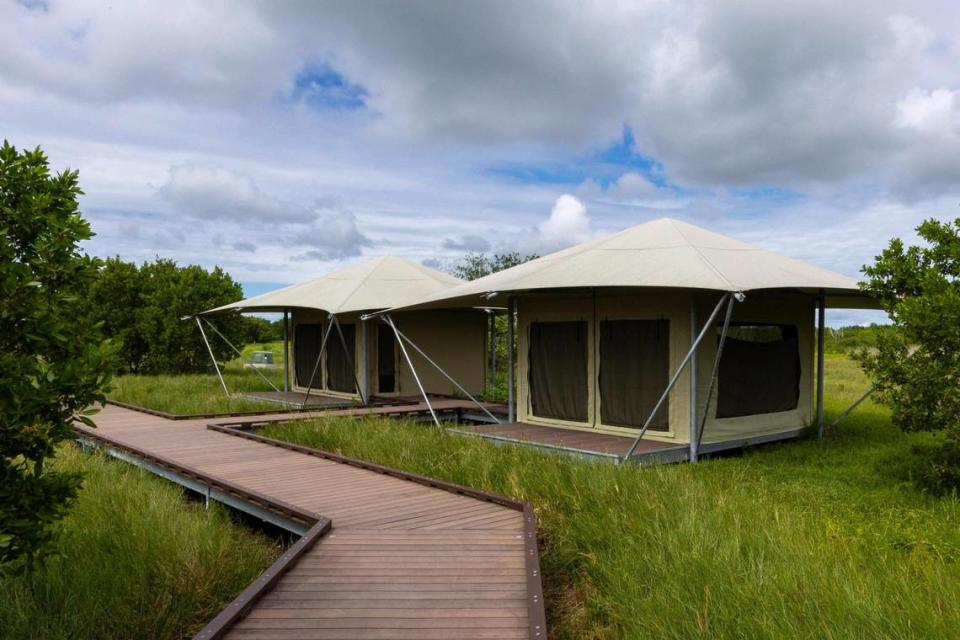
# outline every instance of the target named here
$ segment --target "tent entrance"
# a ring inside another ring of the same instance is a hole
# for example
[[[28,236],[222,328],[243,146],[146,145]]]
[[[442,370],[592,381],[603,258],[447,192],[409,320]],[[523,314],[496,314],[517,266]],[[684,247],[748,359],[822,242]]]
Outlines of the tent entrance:
[[[669,380],[669,320],[604,320],[599,323],[599,364],[598,383],[600,403],[600,422],[604,425],[640,429],[651,414]],[[666,432],[669,428],[669,411],[659,411],[647,430]]]
[[[385,324],[378,324],[377,329],[377,393],[395,393],[396,389],[396,344],[395,335],[391,327]]]
[[[588,325],[586,321],[562,321],[558,322],[531,322],[529,330],[529,389],[531,412],[537,417],[584,423],[588,421]]]
[[[327,390],[349,393],[355,392],[355,373],[352,365],[356,348],[356,326],[352,324],[341,324],[340,328],[346,345],[346,352],[340,340],[335,338],[328,340],[326,364],[327,380]]]
[[[295,324],[294,335],[294,353],[296,382],[298,386],[305,387],[309,385],[312,372],[317,359],[319,357],[323,331],[323,324],[302,324]],[[315,379],[314,384],[318,383]]]

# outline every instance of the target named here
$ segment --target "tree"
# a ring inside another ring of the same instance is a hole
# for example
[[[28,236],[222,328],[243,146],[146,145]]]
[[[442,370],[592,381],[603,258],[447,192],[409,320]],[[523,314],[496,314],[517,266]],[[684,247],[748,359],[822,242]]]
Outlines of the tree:
[[[242,298],[242,288],[218,266],[209,271],[197,265],[181,267],[171,260],[159,259],[139,266],[115,258],[105,261],[91,295],[93,311],[103,320],[105,332],[120,343],[121,370],[139,373],[178,373],[202,370],[209,365],[209,355],[201,338],[195,322],[183,318]],[[234,314],[226,314],[210,320],[234,345],[241,346],[249,331],[247,319]],[[232,358],[235,354],[221,338],[206,327],[212,350],[219,360]]]
[[[76,419],[93,426],[86,409],[94,403],[104,400],[103,391],[109,380],[111,350],[104,344],[99,325],[86,313],[86,297],[97,272],[97,261],[80,252],[79,243],[93,236],[89,226],[79,213],[77,199],[81,192],[76,171],[65,171],[53,177],[41,149],[19,152],[5,141],[0,149],[0,357],[0,571],[13,572],[27,568],[48,551],[59,520],[66,513],[81,484],[81,477],[48,468],[45,463],[55,455],[58,444],[73,437],[72,424]]]
[[[873,265],[863,268],[867,279],[863,287],[876,298],[892,320],[896,330],[879,334],[875,350],[860,350],[856,356],[876,387],[879,399],[891,407],[893,422],[906,431],[932,430],[941,432],[944,438],[936,448],[923,451],[928,463],[923,476],[930,486],[940,491],[960,487],[960,218],[951,223],[928,219],[916,229],[925,245],[905,248],[901,239],[893,239]]]
[[[516,266],[539,257],[536,253],[523,256],[518,252],[510,252],[499,254],[488,255],[484,253],[468,252],[458,264],[453,267],[452,273],[457,277],[467,280],[474,280],[484,276]]]

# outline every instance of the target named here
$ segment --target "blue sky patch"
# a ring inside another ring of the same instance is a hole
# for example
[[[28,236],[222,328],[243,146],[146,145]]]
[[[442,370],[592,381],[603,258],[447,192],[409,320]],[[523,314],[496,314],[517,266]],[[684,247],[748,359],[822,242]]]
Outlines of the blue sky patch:
[[[525,183],[540,183],[570,185],[578,185],[590,178],[605,188],[611,185],[624,174],[633,172],[641,174],[658,187],[664,187],[668,184],[665,178],[662,165],[654,158],[637,152],[634,135],[630,127],[625,126],[620,139],[607,147],[581,156],[562,161],[533,164],[504,164],[487,167],[486,172],[491,175]]]
[[[293,88],[289,97],[292,102],[302,102],[314,108],[350,111],[365,108],[369,92],[364,86],[352,82],[342,74],[326,64],[321,65],[309,65],[304,68],[294,77]]]

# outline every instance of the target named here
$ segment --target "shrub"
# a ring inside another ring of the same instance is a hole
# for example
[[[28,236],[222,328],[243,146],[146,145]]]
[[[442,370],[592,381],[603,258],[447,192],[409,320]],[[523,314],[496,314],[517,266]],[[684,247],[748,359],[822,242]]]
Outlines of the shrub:
[[[86,314],[88,289],[96,275],[97,261],[80,252],[79,243],[93,236],[89,226],[79,213],[77,198],[81,192],[75,170],[51,176],[46,156],[39,150],[19,152],[5,141],[0,151],[0,363],[0,570],[15,572],[28,567],[46,552],[57,526],[80,486],[80,475],[44,467],[59,442],[72,437],[71,424],[91,403],[102,399],[112,364],[98,325]],[[86,415],[78,418],[92,424]]]

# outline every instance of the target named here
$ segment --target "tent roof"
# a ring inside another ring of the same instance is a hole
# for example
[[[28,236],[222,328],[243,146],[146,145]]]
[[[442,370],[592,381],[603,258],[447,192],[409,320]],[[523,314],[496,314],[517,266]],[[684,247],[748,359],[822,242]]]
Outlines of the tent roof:
[[[305,308],[318,309],[331,313],[365,312],[409,304],[464,282],[452,276],[394,256],[385,256],[352,265],[334,273],[203,312],[208,314],[233,310],[268,311],[280,311],[290,308]]]
[[[475,304],[491,291],[500,293],[550,289],[639,287],[696,289],[733,292],[772,289],[799,289],[813,293],[823,288],[833,306],[874,308],[872,304],[859,289],[855,279],[759,248],[678,220],[662,218],[578,245],[425,297],[409,307],[463,306]]]

